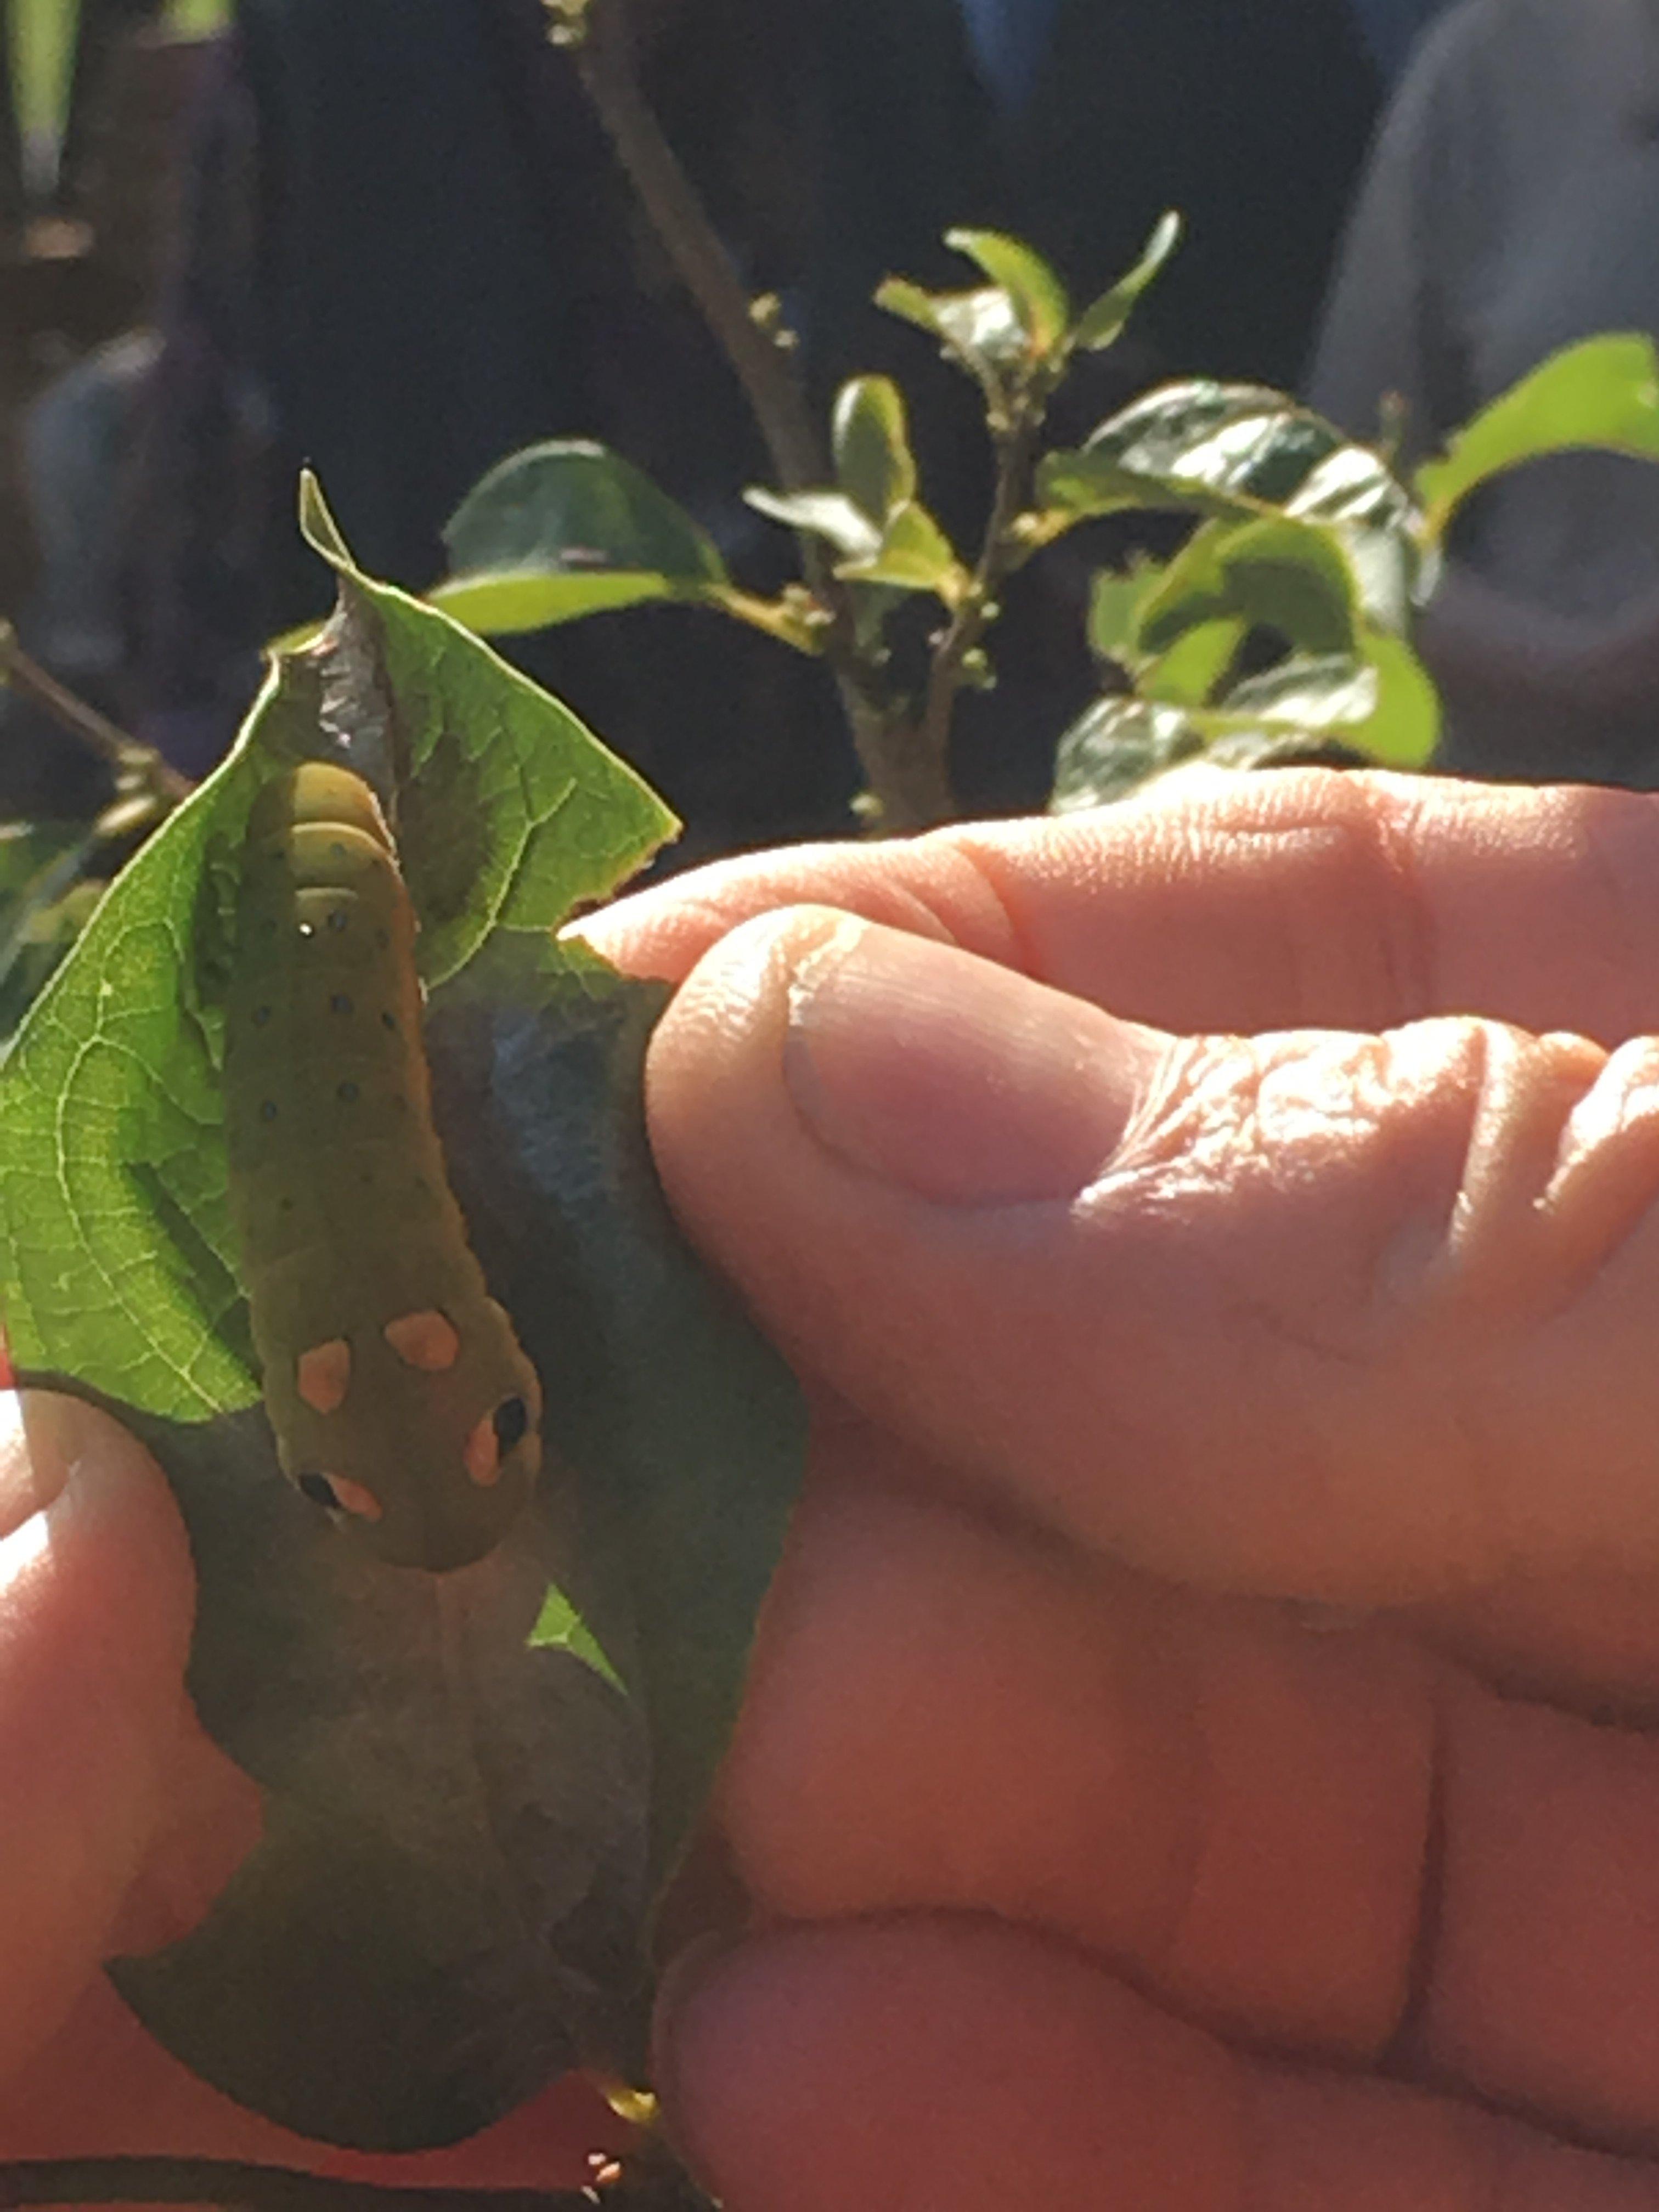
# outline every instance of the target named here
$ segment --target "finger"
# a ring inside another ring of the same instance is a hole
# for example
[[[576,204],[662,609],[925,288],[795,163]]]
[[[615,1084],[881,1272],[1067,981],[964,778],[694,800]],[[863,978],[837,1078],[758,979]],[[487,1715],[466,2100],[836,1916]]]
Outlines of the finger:
[[[617,2146],[623,2131],[587,2083],[574,2076],[466,2146],[414,2162],[331,2151],[238,2107],[190,2073],[143,2031],[99,1971],[107,1955],[170,1940],[194,1924],[257,1832],[257,1792],[202,1735],[182,1683],[194,1607],[194,1581],[187,1545],[163,1476],[137,1441],[100,1413],[71,1398],[0,1395],[0,1774],[7,1778],[0,1865],[0,2158],[190,2154],[292,2165],[356,2179],[471,2186],[576,2187],[589,2179],[588,2150]]]
[[[700,870],[583,920],[579,932],[629,971],[680,980],[723,933],[755,915],[803,902],[836,906],[891,927],[952,943],[1127,1017],[1176,1030],[1254,1030],[1310,1025],[1378,1030],[1432,1014],[1479,1012],[1534,1030],[1571,1030],[1610,1044],[1659,1029],[1659,805],[1650,795],[1577,787],[1538,789],[1312,770],[1244,775],[1067,819],[962,825],[903,843],[834,845],[746,856]]]
[[[1181,1042],[1126,1024],[957,951],[819,911],[802,910],[746,925],[705,959],[656,1032],[647,1077],[654,1147],[677,1211],[799,1365],[977,1489],[1151,1572],[1224,1588],[1357,1602],[1408,1601],[1534,1574],[1659,1561],[1659,1100],[1652,1047],[1604,1057],[1589,1044],[1448,1020],[1376,1038],[1310,1034]]]
[[[733,1856],[763,1915],[823,1921],[946,1908],[1041,1931],[1117,1968],[1159,2002],[1219,2032],[1318,2059],[1364,2064],[1406,2049],[1437,2081],[1531,2110],[1579,2136],[1617,2142],[1659,2124],[1659,1744],[1498,1698],[1376,1628],[1312,1633],[1279,1607],[1194,1600],[890,1486],[917,1471],[848,1431],[822,1455],[769,1599],[720,1806]]]
[[[139,1445],[106,1418],[70,1400],[33,1398],[24,1407],[9,1394],[0,1401],[0,1758],[7,1793],[0,1844],[0,2081],[56,2031],[105,1953],[125,1897],[166,1817],[164,1787],[187,1716],[181,1679],[193,1607],[193,1577],[183,1532],[160,1473]]]
[[[1162,1998],[1212,2025],[1328,2057],[1372,2059],[1396,2038],[1412,1996],[1436,1754],[1437,1668],[1396,1638],[1308,1632],[1279,1607],[1195,1600],[889,1485],[897,1468],[860,1437],[822,1456],[772,1589],[720,1794],[721,1822],[748,1891],[767,1916],[809,1920],[939,1907],[994,1914],[1119,1962]]]
[[[1132,2206],[1144,2212],[1651,2212],[1659,2203],[1659,2169],[1566,2148],[1537,2130],[1401,2087],[1295,2073],[1249,2060],[1159,2011],[1086,1962],[1027,1935],[984,1923],[922,1921],[779,1933],[738,1948],[679,1995],[663,2035],[669,2109],[695,2162],[730,2212],[1004,2212],[1009,2205]]]

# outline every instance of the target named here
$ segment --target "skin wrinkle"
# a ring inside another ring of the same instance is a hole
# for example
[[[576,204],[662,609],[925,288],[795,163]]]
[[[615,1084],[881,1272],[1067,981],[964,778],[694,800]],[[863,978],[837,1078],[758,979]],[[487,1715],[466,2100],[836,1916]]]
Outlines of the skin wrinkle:
[[[1536,1204],[1542,1222],[1563,1249],[1559,1268],[1563,1290],[1553,1312],[1593,1289],[1596,1279],[1617,1261],[1626,1244],[1647,1225],[1659,1196],[1659,1038],[1632,1039],[1607,1057],[1594,1081],[1577,1100],[1564,1127],[1553,1174]],[[1632,1203],[1632,1181],[1642,1194]]]
[[[1401,2010],[1389,2045],[1380,2054],[1382,2069],[1411,2078],[1414,2057],[1431,2002],[1436,1960],[1441,1947],[1446,1905],[1448,1765],[1451,1753],[1451,1735],[1446,1707],[1449,1669],[1432,1665],[1427,1671],[1426,1717],[1429,1732],[1428,1777],[1415,1916]]]
[[[1380,951],[1382,988],[1375,999],[1382,1026],[1414,1019],[1434,1006],[1435,932],[1414,862],[1411,811],[1397,792],[1384,781],[1357,786],[1342,778],[1334,794],[1302,781],[1284,788],[1279,818],[1262,825],[1223,823],[1219,846],[1257,848],[1260,872],[1270,873],[1281,913],[1280,934],[1291,988],[1282,998],[1290,1012],[1278,1026],[1306,1021],[1321,1025],[1328,994],[1316,960],[1330,949],[1308,930],[1301,870],[1268,865],[1295,848],[1335,854],[1338,872],[1349,879],[1345,951],[1364,946],[1370,963]],[[1200,851],[1200,872],[1214,869],[1214,854]]]
[[[1044,965],[1019,916],[1015,892],[1022,878],[1018,869],[1009,865],[1008,856],[990,843],[980,842],[963,832],[937,831],[927,841],[951,862],[952,878],[961,876],[969,892],[981,891],[990,902],[989,928],[983,935],[976,927],[969,938],[955,933],[951,941],[1035,980],[1042,980]]]

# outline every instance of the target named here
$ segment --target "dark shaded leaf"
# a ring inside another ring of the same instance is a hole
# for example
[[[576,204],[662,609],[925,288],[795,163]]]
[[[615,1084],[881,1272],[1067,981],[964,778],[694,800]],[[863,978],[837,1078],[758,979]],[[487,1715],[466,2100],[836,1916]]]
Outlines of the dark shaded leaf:
[[[142,1424],[179,1489],[204,1582],[191,1685],[209,1730],[274,1796],[270,1834],[200,1930],[155,1960],[124,1963],[116,1978],[147,2022],[211,2081],[306,2132],[367,2147],[405,2148],[471,2133],[575,2059],[636,2063],[647,1998],[644,1912],[697,1816],[737,1707],[751,1629],[790,1509],[803,1448],[799,1399],[787,1374],[679,1242],[655,1184],[639,1108],[642,1052],[664,994],[538,938],[501,936],[430,1001],[428,1036],[439,1124],[477,1248],[544,1379],[559,1465],[508,1541],[479,1565],[435,1579],[355,1559],[276,1472],[262,1415],[206,1428]]]
[[[600,444],[560,439],[508,456],[478,483],[445,527],[452,572],[431,599],[468,628],[483,634],[516,633],[654,599],[706,599],[731,580],[717,548],[693,519],[635,466]],[[343,549],[318,545],[337,565],[347,565]]]
[[[1122,572],[1098,570],[1091,576],[1086,633],[1090,649],[1097,658],[1115,663],[1133,675],[1147,662],[1139,640],[1139,615],[1143,605],[1158,587],[1167,564],[1140,558]]]
[[[77,823],[0,823],[0,1055],[38,995],[94,912],[105,886],[81,879],[98,840],[95,833]]]

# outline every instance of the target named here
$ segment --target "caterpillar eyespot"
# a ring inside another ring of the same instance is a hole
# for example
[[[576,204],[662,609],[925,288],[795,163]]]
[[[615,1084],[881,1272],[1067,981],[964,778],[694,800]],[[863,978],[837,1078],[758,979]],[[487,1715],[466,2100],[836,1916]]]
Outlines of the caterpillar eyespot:
[[[225,1077],[231,1196],[266,1406],[284,1473],[351,1538],[390,1563],[441,1571],[465,1565],[491,1550],[526,1502],[540,1464],[541,1387],[503,1310],[489,1297],[453,1193],[432,1120],[414,953],[415,918],[385,823],[368,786],[347,770],[313,762],[272,781],[256,800],[248,827],[227,1018]],[[358,1006],[380,1011],[380,1020],[352,1018]]]

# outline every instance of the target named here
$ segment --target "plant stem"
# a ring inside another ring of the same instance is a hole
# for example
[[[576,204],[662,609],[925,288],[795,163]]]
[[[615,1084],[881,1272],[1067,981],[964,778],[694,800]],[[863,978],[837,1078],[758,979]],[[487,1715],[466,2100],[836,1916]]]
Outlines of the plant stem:
[[[742,386],[781,486],[787,492],[812,488],[830,481],[830,461],[815,426],[788,343],[756,312],[734,264],[641,90],[625,0],[545,0],[555,40],[572,52],[581,83],[658,237]],[[850,598],[823,544],[808,533],[798,533],[805,580],[830,616],[822,642],[880,825],[896,831],[921,828],[946,818],[954,809],[936,763],[916,757],[916,730],[896,711],[884,671],[859,645]]]
[[[568,40],[580,80],[628,178],[680,276],[738,378],[783,488],[794,491],[826,481],[829,466],[785,343],[760,321],[729,254],[648,103],[639,83],[631,24],[619,0],[589,0]]]
[[[10,624],[0,621],[0,684],[40,708],[69,734],[111,766],[126,792],[146,791],[169,809],[187,796],[194,786],[152,748],[137,742],[92,706],[77,697],[23,651]]]
[[[994,617],[998,591],[1023,557],[1024,550],[1013,538],[1011,527],[1026,502],[1032,463],[1045,412],[1046,397],[1034,394],[1018,406],[1011,422],[994,434],[996,470],[993,505],[973,576],[933,653],[922,713],[916,731],[915,753],[948,788],[950,729],[956,696],[962,684],[964,665]]]

